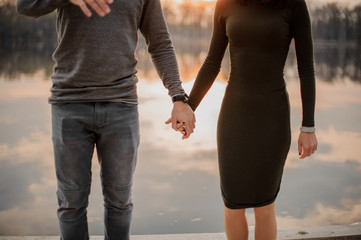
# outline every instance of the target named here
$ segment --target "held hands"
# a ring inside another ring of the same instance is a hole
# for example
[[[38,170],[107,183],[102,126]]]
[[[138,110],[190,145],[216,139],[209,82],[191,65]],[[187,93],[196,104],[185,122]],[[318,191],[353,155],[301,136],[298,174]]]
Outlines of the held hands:
[[[298,149],[301,160],[302,159],[311,155],[317,150],[317,144],[318,144],[315,133],[304,132],[300,132],[298,140]]]
[[[110,9],[108,5],[113,3],[113,0],[68,0],[73,4],[79,6],[83,12],[87,17],[91,17],[92,15],[92,13],[88,7],[89,6],[101,17],[103,17],[108,14],[110,13]]]
[[[171,114],[171,118],[170,118],[164,123],[169,124],[171,123],[173,129],[182,133],[182,139],[186,139],[192,134],[195,127],[195,123],[196,121],[194,113],[190,106],[182,101],[176,101],[175,103],[174,101],[173,109]]]

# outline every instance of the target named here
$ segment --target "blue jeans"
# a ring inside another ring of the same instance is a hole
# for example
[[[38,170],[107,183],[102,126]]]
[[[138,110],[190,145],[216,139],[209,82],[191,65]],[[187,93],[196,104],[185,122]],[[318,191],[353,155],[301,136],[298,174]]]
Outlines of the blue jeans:
[[[139,143],[139,130],[138,109],[136,104],[116,102],[98,102],[94,103],[64,103],[52,105],[52,130],[56,173],[58,185],[57,193],[59,209],[58,214],[61,236],[63,240],[84,240],[89,238],[87,219],[87,209],[91,183],[91,163],[94,147],[96,146],[101,172],[102,189],[104,200],[104,213],[105,239],[128,240],[133,206],[131,199],[131,192],[132,180],[137,158],[137,150]]]

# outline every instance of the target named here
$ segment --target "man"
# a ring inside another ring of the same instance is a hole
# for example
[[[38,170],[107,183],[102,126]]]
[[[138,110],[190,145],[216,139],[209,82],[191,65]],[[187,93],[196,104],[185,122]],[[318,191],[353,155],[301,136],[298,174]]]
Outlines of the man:
[[[58,45],[53,55],[55,62],[52,78],[53,84],[49,101],[52,105],[52,123],[55,164],[58,186],[57,194],[59,207],[58,211],[61,239],[67,240],[72,239],[76,240],[89,239],[87,220],[87,210],[91,181],[91,162],[94,146],[96,147],[100,164],[104,202],[105,239],[129,239],[129,232],[132,211],[131,192],[132,178],[136,162],[139,137],[136,83],[137,79],[135,69],[137,62],[135,55],[138,38],[138,29],[144,35],[153,62],[174,103],[171,118],[168,122],[172,124],[173,129],[178,130],[177,123],[182,125],[183,139],[188,137],[193,132],[195,120],[192,110],[186,103],[187,97],[181,85],[175,54],[164,19],[159,0],[115,0],[73,0],[17,0],[18,13],[32,17],[39,17],[57,9],[57,25]]]

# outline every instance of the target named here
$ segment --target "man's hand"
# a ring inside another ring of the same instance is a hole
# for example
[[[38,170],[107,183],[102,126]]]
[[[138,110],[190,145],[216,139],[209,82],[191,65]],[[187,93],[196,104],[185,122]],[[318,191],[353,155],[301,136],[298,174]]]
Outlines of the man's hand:
[[[172,124],[172,128],[177,131],[179,131],[183,134],[182,139],[186,139],[192,134],[195,127],[195,123],[196,121],[194,113],[190,106],[188,104],[181,101],[176,101],[175,103],[174,101],[173,109],[171,114],[171,118],[166,121],[166,124]]]
[[[301,132],[300,133],[298,141],[298,149],[301,160],[302,159],[311,155],[317,150],[317,146],[318,144],[315,133]]]
[[[113,3],[113,0],[68,0],[73,4],[79,6],[83,12],[86,16],[90,17],[92,16],[92,12],[90,10],[87,5],[89,5],[100,17],[104,17],[106,15],[110,13],[110,9],[108,5]]]

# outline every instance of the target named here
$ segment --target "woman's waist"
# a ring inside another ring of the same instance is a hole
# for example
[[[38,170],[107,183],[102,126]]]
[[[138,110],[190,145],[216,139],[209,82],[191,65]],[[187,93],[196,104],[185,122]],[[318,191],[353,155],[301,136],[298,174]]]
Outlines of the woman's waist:
[[[269,77],[270,78],[261,79],[251,78],[253,79],[245,78],[237,78],[230,76],[228,83],[227,89],[234,91],[240,94],[249,94],[256,95],[273,94],[287,91],[286,90],[286,84],[283,78],[283,77],[284,76],[275,78]]]

